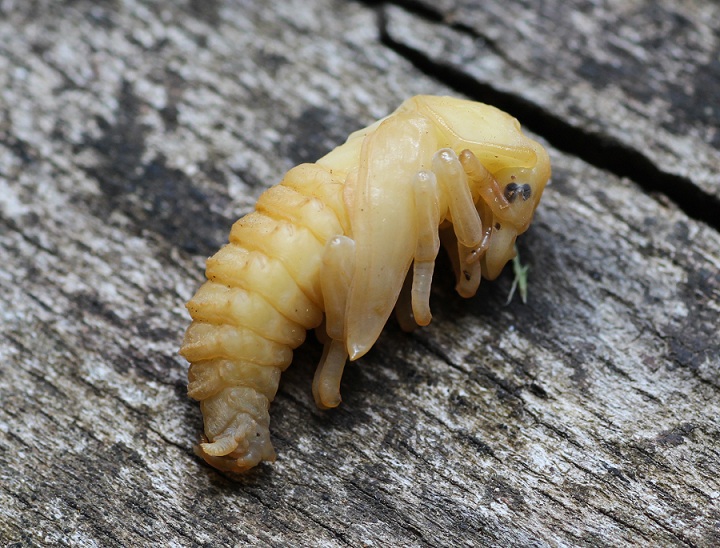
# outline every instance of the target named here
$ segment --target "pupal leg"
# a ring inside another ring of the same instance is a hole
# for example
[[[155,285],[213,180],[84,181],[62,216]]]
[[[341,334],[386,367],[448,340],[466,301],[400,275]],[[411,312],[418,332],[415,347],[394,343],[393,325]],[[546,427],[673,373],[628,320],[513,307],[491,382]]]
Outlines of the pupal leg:
[[[413,274],[409,271],[406,276],[395,306],[394,311],[396,319],[401,329],[405,332],[413,332],[418,326],[414,316],[412,302],[412,295],[411,288],[413,284]]]
[[[480,262],[474,258],[479,254],[477,254],[476,248],[467,247],[458,242],[458,252],[460,267],[460,273],[457,279],[456,290],[461,297],[468,298],[473,297],[476,293],[481,280],[482,271]]]
[[[335,236],[327,242],[322,260],[323,264],[320,281],[325,307],[325,329],[329,340],[324,341],[324,352],[315,373],[312,389],[317,406],[324,409],[335,407],[341,402],[339,386],[348,354],[346,349],[344,328],[345,312],[349,288],[355,260],[355,241],[345,236]]]
[[[447,197],[450,214],[457,242],[458,255],[459,259],[456,290],[462,297],[471,297],[476,293],[481,277],[481,268],[479,259],[489,243],[489,233],[483,229],[482,221],[474,203],[467,174],[463,165],[451,149],[441,149],[433,156],[433,170],[437,176],[438,181],[443,188]]]
[[[447,199],[454,230],[459,243],[469,248],[479,246],[483,237],[483,228],[481,219],[475,205],[470,189],[467,175],[456,154],[450,148],[444,148],[435,153],[432,162],[432,168],[437,177],[438,182],[445,192]]]
[[[414,193],[418,239],[414,259],[413,275],[411,295],[413,315],[416,323],[421,326],[428,325],[432,319],[429,304],[431,285],[435,262],[440,244],[438,229],[440,222],[440,213],[436,175],[428,171],[422,171],[417,174],[414,184]]]
[[[473,261],[479,261],[483,256],[490,246],[490,242],[495,229],[494,225],[505,218],[510,204],[495,178],[473,153],[469,149],[464,149],[459,156],[459,160],[468,177],[469,185],[474,199],[478,200],[477,205],[478,210],[481,214],[481,218],[486,220],[487,225],[484,230],[483,238],[480,244],[469,259]]]
[[[336,407],[340,404],[341,400],[340,391],[340,384],[348,355],[346,350],[344,341],[338,340],[333,340],[325,344],[322,358],[316,370],[312,386],[313,396],[317,406],[321,409],[328,409]]]
[[[447,252],[451,262],[456,279],[456,291],[462,296],[466,298],[473,297],[480,283],[481,275],[481,266],[479,262],[473,260],[473,252],[475,248],[468,248],[459,243],[452,227],[445,227],[439,231],[440,241]]]
[[[510,204],[505,197],[503,191],[495,179],[485,166],[480,161],[470,150],[464,149],[459,156],[459,160],[469,180],[472,194],[475,194],[487,204],[495,215],[497,215],[508,208]]]
[[[472,192],[478,196],[477,207],[487,225],[484,240],[479,247],[477,257],[468,257],[472,260],[480,260],[484,278],[493,279],[498,276],[506,262],[514,256],[513,246],[519,230],[512,218],[514,214],[507,197],[495,178],[473,153],[465,149],[460,155],[459,159],[468,175]]]

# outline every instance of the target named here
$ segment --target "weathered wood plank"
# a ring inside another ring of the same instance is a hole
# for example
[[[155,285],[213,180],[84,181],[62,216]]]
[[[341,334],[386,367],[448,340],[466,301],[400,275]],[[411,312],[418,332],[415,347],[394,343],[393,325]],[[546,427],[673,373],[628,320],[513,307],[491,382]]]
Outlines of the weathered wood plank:
[[[710,1],[676,2],[597,0],[549,1],[535,6],[520,2],[479,4],[472,0],[413,1],[414,13],[393,6],[386,11],[386,41],[414,55],[418,62],[437,63],[446,73],[450,67],[478,84],[467,92],[489,93],[521,111],[531,107],[528,118],[538,118],[536,124],[546,124],[548,137],[562,146],[621,172],[648,179],[646,185],[668,193],[677,192],[679,202],[684,196],[673,187],[681,187],[689,199],[697,196],[692,186],[713,198],[715,208],[720,197],[720,44],[717,28],[720,12],[718,4]]]
[[[226,240],[230,223],[291,165],[316,158],[355,129],[388,112],[409,94],[449,92],[378,40],[376,13],[361,4],[323,0],[284,3],[271,10],[252,2],[157,2],[0,4],[0,358],[0,541],[25,545],[289,545],[586,545],[635,543],[710,546],[720,543],[720,343],[716,324],[720,307],[720,233],[642,186],[551,147],[555,173],[533,227],[520,244],[523,260],[531,265],[529,304],[503,305],[512,280],[510,271],[467,302],[455,296],[447,269],[437,277],[431,326],[406,336],[391,322],[372,353],[347,369],[341,408],[324,413],[315,409],[309,386],[321,349],[312,339],[297,352],[272,409],[272,431],[280,460],[234,482],[199,463],[190,450],[201,423],[198,409],[185,395],[186,365],[175,354],[188,319],[182,305],[201,281],[203,258]],[[524,22],[499,18],[523,3],[505,2],[485,8],[514,41],[504,43],[496,31],[498,72],[508,93],[539,106],[558,83],[581,87],[565,69],[530,75],[518,68],[518,52],[537,50],[541,37],[522,32]],[[712,196],[713,163],[677,152],[678,138],[645,109],[626,121],[640,132],[657,127],[649,158],[669,174],[710,173],[691,180]],[[388,28],[396,40],[411,21],[414,37],[422,36],[428,21],[391,9]],[[644,152],[639,141],[618,138],[616,114],[598,109],[595,123],[629,149]],[[553,116],[587,130],[586,118],[574,118],[567,100],[552,107]],[[680,104],[679,113],[705,132],[695,109]],[[655,153],[662,143],[679,164],[672,168]],[[688,72],[698,71],[700,62],[688,57]],[[646,47],[649,66],[659,62]]]

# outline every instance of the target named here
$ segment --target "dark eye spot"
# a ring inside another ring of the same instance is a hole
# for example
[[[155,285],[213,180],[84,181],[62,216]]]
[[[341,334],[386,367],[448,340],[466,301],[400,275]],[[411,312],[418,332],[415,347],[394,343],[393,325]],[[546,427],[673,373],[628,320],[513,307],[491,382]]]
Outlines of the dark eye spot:
[[[529,199],[532,194],[532,190],[529,184],[525,184],[519,185],[515,183],[510,183],[505,186],[504,195],[507,201],[511,203],[515,201],[519,195],[524,200]]]
[[[494,226],[496,230],[500,230],[501,228],[501,224],[498,222],[497,224],[496,222]]]

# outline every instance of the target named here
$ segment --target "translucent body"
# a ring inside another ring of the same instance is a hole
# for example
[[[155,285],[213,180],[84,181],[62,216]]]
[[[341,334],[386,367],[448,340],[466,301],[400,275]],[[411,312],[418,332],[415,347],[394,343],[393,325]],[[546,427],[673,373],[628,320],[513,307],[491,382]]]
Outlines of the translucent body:
[[[401,326],[410,329],[430,322],[429,295],[435,260],[441,240],[451,256],[461,296],[474,296],[482,276],[493,280],[514,255],[515,238],[527,228],[550,174],[549,157],[541,145],[523,135],[516,119],[490,106],[446,97],[418,96],[405,101],[395,113],[350,136],[347,142],[313,164],[303,164],[289,171],[281,183],[261,195],[254,212],[234,223],[228,244],[207,261],[207,282],[187,305],[193,319],[180,352],[191,362],[189,395],[201,401],[205,424],[204,440],[197,452],[216,468],[239,472],[276,457],[269,436],[269,405],[276,392],[280,373],[291,363],[291,350],[303,342],[305,331],[325,323],[319,334],[326,347],[312,386],[317,405],[327,409],[340,403],[339,385],[346,360],[359,358],[372,347],[395,306]],[[411,271],[411,283],[404,282]]]

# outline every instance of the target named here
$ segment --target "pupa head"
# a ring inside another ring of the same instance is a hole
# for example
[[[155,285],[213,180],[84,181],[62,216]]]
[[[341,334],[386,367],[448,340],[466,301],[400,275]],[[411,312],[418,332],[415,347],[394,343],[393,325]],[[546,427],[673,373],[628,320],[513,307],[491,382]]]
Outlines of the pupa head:
[[[506,263],[515,256],[514,246],[517,236],[527,230],[551,173],[549,155],[543,146],[523,133],[520,124],[516,118],[490,105],[444,97],[421,96],[414,98],[416,108],[436,122],[442,145],[455,150],[462,162],[466,151],[482,165],[480,179],[489,173],[492,177],[492,184],[480,183],[483,188],[476,202],[484,228],[493,227],[488,247],[481,260],[483,278],[492,279],[497,277]],[[463,162],[467,172],[468,164]]]

